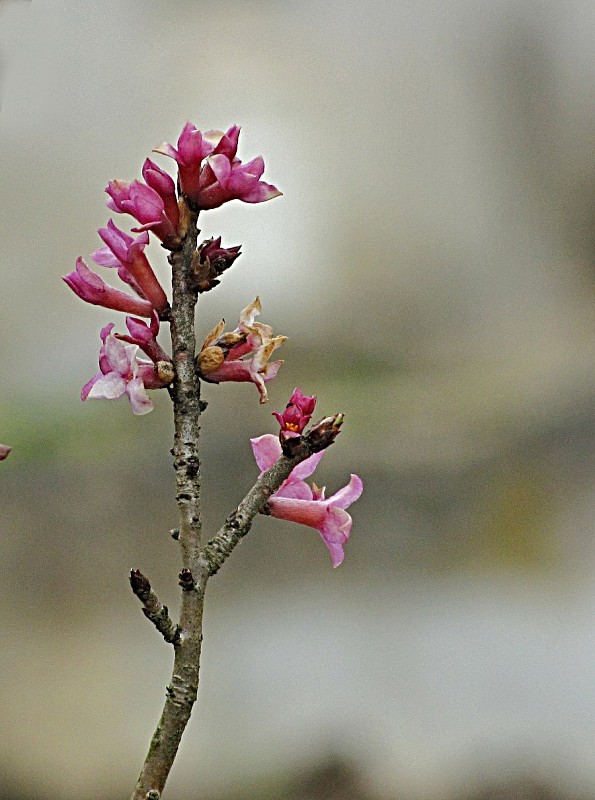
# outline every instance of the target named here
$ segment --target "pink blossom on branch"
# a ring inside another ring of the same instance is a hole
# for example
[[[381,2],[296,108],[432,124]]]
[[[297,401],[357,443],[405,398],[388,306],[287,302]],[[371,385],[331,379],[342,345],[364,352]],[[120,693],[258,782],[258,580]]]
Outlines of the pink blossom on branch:
[[[146,256],[144,250],[149,241],[148,233],[144,232],[134,238],[117,228],[111,219],[105,228],[100,228],[98,232],[106,246],[95,251],[92,256],[95,262],[106,267],[116,268],[121,279],[130,284],[139,295],[149,301],[157,311],[164,311],[168,306],[167,296],[156,277]]]
[[[288,338],[284,336],[273,337],[271,326],[255,321],[262,308],[258,297],[241,312],[238,327],[232,332],[224,333],[223,319],[208,335],[197,358],[197,367],[199,375],[202,379],[212,383],[233,382],[253,382],[259,391],[261,404],[267,402],[268,396],[265,384],[274,378],[282,364],[283,360],[269,361],[273,351]]]
[[[294,438],[300,436],[307,424],[310,420],[316,404],[316,396],[305,396],[298,387],[293,393],[283,413],[273,412],[281,426],[280,435],[282,439]]]
[[[120,334],[115,334],[116,338],[127,343],[136,345],[148,355],[155,364],[161,361],[172,362],[167,353],[161,348],[156,338],[160,327],[158,315],[153,311],[150,327],[143,320],[132,317],[126,317],[126,325],[130,335]]]
[[[248,203],[257,203],[266,201],[282,194],[276,187],[260,180],[264,170],[264,160],[258,157],[243,165],[236,155],[240,128],[233,125],[227,132],[213,131],[203,134],[190,123],[187,122],[178,140],[177,148],[165,142],[154,151],[173,158],[178,164],[180,189],[201,210],[214,209],[235,198]]]
[[[0,444],[0,461],[5,460],[8,456],[12,449],[11,447],[3,444]]]
[[[156,367],[153,362],[137,359],[138,345],[124,344],[111,332],[114,326],[111,322],[100,331],[102,343],[99,360],[100,372],[84,385],[81,394],[81,399],[116,399],[126,394],[130,402],[134,414],[141,415],[148,413],[153,409],[153,405],[147,394],[146,389],[164,388],[168,384],[160,378]]]
[[[79,257],[76,263],[76,269],[62,278],[75,293],[79,297],[88,303],[123,312],[146,317],[150,317],[154,310],[150,302],[143,298],[136,298],[105,283],[101,277],[89,268],[83,259]]]
[[[304,479],[313,473],[325,452],[323,449],[299,464],[277,491],[268,499],[264,512],[274,517],[300,523],[317,529],[329,551],[334,568],[340,565],[344,558],[344,546],[350,536],[352,525],[352,519],[345,509],[359,498],[363,490],[363,483],[358,475],[352,474],[349,483],[329,498],[325,498],[325,488],[320,489],[314,485],[310,487]],[[267,434],[251,440],[252,449],[261,474],[271,467],[282,454],[281,445],[278,438],[271,434]]]
[[[147,159],[143,168],[143,174],[149,186],[137,180],[130,183],[120,180],[111,180],[105,190],[110,197],[106,205],[114,212],[129,214],[141,224],[131,230],[135,232],[150,230],[167,246],[175,244],[180,240],[177,231],[179,220],[179,213],[172,180],[171,187],[166,187],[164,178],[167,174]],[[160,186],[159,192],[154,186]],[[173,198],[170,194],[173,187]],[[157,177],[158,169],[161,177]]]

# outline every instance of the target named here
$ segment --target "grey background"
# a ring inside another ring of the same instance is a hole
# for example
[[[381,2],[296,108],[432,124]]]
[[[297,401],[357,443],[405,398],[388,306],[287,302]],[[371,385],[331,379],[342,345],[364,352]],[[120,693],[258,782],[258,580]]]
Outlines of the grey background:
[[[557,792],[589,797],[595,793],[595,680],[592,428],[595,7],[589,2],[437,2],[98,2],[4,2],[0,8],[3,102],[1,115],[0,438],[15,449],[0,471],[3,743],[0,764],[3,786],[24,798],[121,796],[132,786],[159,711],[171,657],[129,595],[127,569],[140,566],[173,608],[177,602],[177,553],[166,532],[175,524],[168,397],[160,392],[151,416],[134,419],[126,403],[79,403],[80,386],[96,371],[100,327],[121,315],[82,304],[58,279],[99,245],[96,229],[109,219],[102,190],[110,178],[133,179],[153,146],[176,138],[187,118],[203,129],[241,124],[240,156],[265,155],[266,177],[285,195],[262,206],[233,203],[203,216],[202,232],[243,246],[243,255],[217,289],[199,304],[198,327],[205,335],[222,315],[230,322],[258,292],[263,302],[262,320],[290,338],[279,354],[287,360],[263,409],[252,386],[207,387],[203,462],[208,525],[213,531],[256,476],[247,438],[275,429],[269,411],[281,409],[295,384],[319,397],[319,413],[346,412],[345,430],[314,478],[333,491],[357,471],[365,482],[344,564],[335,572],[315,532],[264,518],[209,588],[201,696],[170,783],[170,796],[221,796],[234,787],[273,786],[287,776],[340,758],[353,767],[366,797],[451,798],[488,784],[531,779]],[[152,246],[152,261],[164,282],[168,271],[160,248]]]

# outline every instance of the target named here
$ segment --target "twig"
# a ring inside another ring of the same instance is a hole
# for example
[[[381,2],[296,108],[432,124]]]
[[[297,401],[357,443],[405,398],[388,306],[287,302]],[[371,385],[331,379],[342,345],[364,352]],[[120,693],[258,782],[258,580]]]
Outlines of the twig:
[[[131,570],[130,575],[130,581],[131,587],[134,593],[139,599],[143,605],[143,612],[148,619],[153,623],[156,628],[162,635],[166,642],[176,644],[179,638],[179,628],[172,620],[169,615],[168,608],[161,603],[152,588],[148,579],[138,570]]]
[[[261,476],[238,506],[236,510],[229,515],[222,526],[213,538],[208,542],[203,551],[203,557],[207,564],[209,577],[217,572],[235,547],[250,530],[253,519],[264,507],[267,501],[280,487],[283,481],[287,479],[294,468],[314,452],[308,447],[308,443],[304,439],[304,447],[293,457],[281,456],[275,464]]]

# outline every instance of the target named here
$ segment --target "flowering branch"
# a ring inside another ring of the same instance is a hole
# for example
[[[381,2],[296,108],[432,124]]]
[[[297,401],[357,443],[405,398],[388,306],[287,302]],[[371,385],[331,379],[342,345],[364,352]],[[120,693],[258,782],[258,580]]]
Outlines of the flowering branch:
[[[215,326],[198,349],[195,331],[195,310],[199,294],[213,290],[240,254],[241,246],[221,247],[221,236],[198,243],[198,214],[233,200],[257,204],[281,195],[276,187],[261,180],[265,163],[260,156],[243,165],[237,154],[240,128],[203,133],[187,122],[175,147],[165,142],[154,151],[174,159],[178,168],[177,181],[147,158],[142,168],[143,181],[110,181],[106,190],[110,210],[134,217],[136,239],[115,226],[111,220],[98,232],[105,245],[91,255],[97,266],[113,269],[134,294],[111,287],[79,257],[75,270],[63,278],[76,295],[87,302],[132,315],[126,318],[127,334],[114,332],[114,323],[105,324],[100,333],[99,372],[82,387],[81,399],[115,399],[126,395],[135,414],[144,415],[154,408],[146,390],[167,389],[174,406],[174,462],[179,522],[173,536],[180,544],[182,565],[179,574],[181,597],[179,621],[176,625],[140,570],[130,571],[130,586],[142,604],[143,612],[174,650],[174,665],[162,712],[131,800],[159,800],[197,697],[202,637],[202,617],[207,583],[250,529],[258,512],[316,528],[330,553],[333,566],[340,565],[353,522],[346,510],[360,495],[364,484],[353,474],[348,484],[327,499],[324,490],[305,482],[338,435],[344,415],[328,416],[307,430],[317,399],[296,389],[283,412],[274,414],[280,425],[279,435],[266,434],[250,441],[261,474],[240,504],[227,518],[218,532],[205,545],[202,526],[200,456],[200,418],[207,405],[201,398],[201,383],[250,382],[256,386],[261,404],[268,401],[267,384],[275,378],[284,361],[269,359],[287,337],[273,335],[272,327],[255,319],[262,309],[258,297],[241,312],[237,328],[226,333],[224,319]],[[152,234],[170,254],[172,297],[171,304],[144,251]],[[171,358],[157,340],[161,323],[170,324],[172,353]],[[11,449],[0,444],[0,461]],[[149,359],[138,358],[141,350]]]
[[[298,465],[317,454],[330,445],[338,433],[341,422],[337,423],[339,414],[330,424],[326,424],[327,434],[321,443],[320,430],[318,426],[314,427],[307,436],[299,437],[299,444],[295,445],[292,455],[281,455],[276,462],[262,474],[233,513],[228,516],[224,524],[204,548],[203,556],[208,565],[208,574],[212,575],[217,572],[239,542],[250,531],[253,519],[259,512],[263,512],[267,503],[289,477]]]

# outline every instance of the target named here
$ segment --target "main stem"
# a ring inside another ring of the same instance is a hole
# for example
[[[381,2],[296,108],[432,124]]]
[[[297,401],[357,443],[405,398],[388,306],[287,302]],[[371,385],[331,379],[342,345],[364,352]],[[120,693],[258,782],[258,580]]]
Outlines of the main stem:
[[[209,570],[201,556],[202,521],[201,510],[199,444],[201,406],[200,401],[200,384],[195,371],[195,333],[194,326],[196,294],[191,285],[191,263],[197,240],[197,215],[189,211],[188,231],[183,240],[182,247],[171,255],[173,295],[171,329],[173,356],[176,375],[172,390],[175,432],[173,450],[179,514],[179,538],[182,555],[182,571],[179,576],[182,593],[178,639],[174,645],[175,655],[171,680],[167,688],[164,708],[131,800],[159,799],[173,764],[184,731],[189,720],[198,690],[204,596]]]

